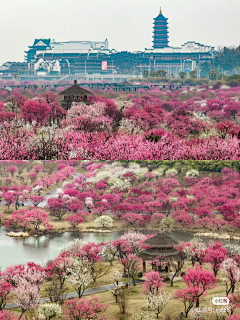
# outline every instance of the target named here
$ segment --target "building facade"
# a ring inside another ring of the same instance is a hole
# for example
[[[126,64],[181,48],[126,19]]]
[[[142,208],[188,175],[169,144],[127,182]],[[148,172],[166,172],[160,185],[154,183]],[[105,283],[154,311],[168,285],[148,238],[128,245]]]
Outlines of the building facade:
[[[178,76],[180,71],[190,72],[192,70],[197,69],[200,64],[206,62],[208,63],[212,61],[216,53],[214,47],[202,45],[193,41],[187,42],[180,47],[173,47],[169,46],[168,29],[168,19],[164,17],[161,8],[159,15],[154,19],[153,34],[153,47],[142,51],[129,52],[127,51],[118,51],[109,48],[108,40],[98,42],[82,41],[57,42],[50,39],[35,39],[33,45],[29,46],[29,50],[25,52],[25,62],[28,66],[26,69],[38,75],[50,75],[50,73],[57,73],[64,76],[73,75],[80,78],[84,75],[108,75],[113,77],[117,74],[127,75],[137,75],[141,76],[146,69],[149,72],[160,70],[166,71],[168,76]]]

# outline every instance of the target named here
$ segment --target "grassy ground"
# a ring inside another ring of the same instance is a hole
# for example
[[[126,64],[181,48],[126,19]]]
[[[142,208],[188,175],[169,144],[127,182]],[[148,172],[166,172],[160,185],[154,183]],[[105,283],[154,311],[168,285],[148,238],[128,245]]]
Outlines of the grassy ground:
[[[115,299],[113,295],[108,291],[99,293],[93,295],[98,297],[102,303],[108,304],[108,307],[105,313],[109,320],[131,320],[133,315],[138,315],[142,307],[146,305],[146,296],[143,291],[143,284],[137,284],[136,286],[132,286],[128,301],[127,309],[127,313],[125,315],[121,315],[119,311],[119,306],[115,303]],[[184,311],[184,307],[182,302],[174,298],[175,292],[178,288],[187,288],[183,281],[175,281],[173,287],[170,287],[170,282],[165,286],[164,290],[172,295],[172,299],[160,315],[160,319],[165,319],[165,315],[171,315],[173,320],[178,316]],[[223,274],[218,274],[218,282],[216,288],[209,290],[206,296],[200,298],[200,307],[205,308],[214,307],[210,301],[214,296],[222,297],[226,296],[224,282],[222,281],[223,277]],[[111,283],[109,275],[111,273],[122,268],[118,262],[114,262],[114,265],[109,269],[109,273],[101,278],[97,280],[96,284],[89,286],[89,288],[102,285]],[[204,320],[215,319],[210,311],[206,313]],[[45,294],[46,287],[49,283],[46,282],[42,288],[41,292],[43,296]],[[184,272],[191,267],[191,263],[187,262],[183,269]],[[147,314],[151,314],[153,320],[157,317],[151,312],[147,310]],[[56,319],[62,319],[67,320],[69,318],[67,316],[63,316]],[[240,314],[240,307],[235,312],[235,314]],[[206,269],[210,269],[209,265],[205,264],[204,267]],[[151,268],[149,264],[147,271],[151,271]],[[29,319],[32,319],[32,315],[29,314]],[[85,298],[89,299],[91,296],[86,296]],[[14,312],[18,312],[18,310],[14,308]],[[192,319],[190,316],[186,319]],[[68,289],[72,289],[69,286]]]

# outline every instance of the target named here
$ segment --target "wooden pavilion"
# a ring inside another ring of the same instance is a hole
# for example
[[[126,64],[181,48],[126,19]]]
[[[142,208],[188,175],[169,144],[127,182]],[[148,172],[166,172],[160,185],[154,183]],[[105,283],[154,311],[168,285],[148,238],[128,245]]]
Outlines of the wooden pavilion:
[[[161,272],[162,270],[161,268],[157,268],[157,266],[154,266],[153,261],[160,256],[162,256],[170,260],[174,260],[178,262],[179,266],[182,259],[182,252],[174,248],[181,243],[179,241],[163,233],[160,233],[155,236],[144,241],[143,245],[148,247],[149,248],[142,251],[137,255],[143,260],[143,272],[146,272],[146,261],[150,261],[152,264],[152,268]],[[170,263],[167,263],[166,266],[165,271],[169,277],[170,267]]]
[[[77,81],[78,80],[74,80],[74,85],[71,87],[59,93],[58,96],[62,98],[60,98],[60,101],[61,105],[64,109],[68,110],[71,108],[72,104],[72,102],[81,102],[88,105],[93,103],[87,99],[89,95],[90,96],[94,96],[94,94],[92,92],[82,88],[78,86]],[[61,100],[62,99],[63,97],[63,100]]]

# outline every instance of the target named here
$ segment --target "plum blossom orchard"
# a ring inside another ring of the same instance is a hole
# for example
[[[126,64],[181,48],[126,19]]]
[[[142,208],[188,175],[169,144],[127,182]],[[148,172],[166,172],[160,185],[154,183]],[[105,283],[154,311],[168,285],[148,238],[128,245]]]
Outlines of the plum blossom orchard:
[[[24,92],[16,88],[9,96],[4,90],[0,92],[0,159],[16,160],[21,159],[38,160],[65,159],[128,160],[238,160],[240,156],[239,138],[240,128],[239,124],[240,104],[240,87],[213,86],[192,87],[187,90],[163,91],[153,84],[152,90],[139,90],[134,93],[106,91],[97,90],[91,100],[92,104],[87,106],[79,103],[74,105],[67,111],[61,108],[57,99],[56,89],[52,86],[52,91],[44,92],[39,89],[33,92]],[[10,171],[13,176],[14,171]],[[34,178],[34,174],[30,175]]]
[[[7,186],[0,186],[0,196],[2,205],[8,209],[6,213],[13,209],[10,216],[1,213],[1,222],[6,228],[27,230],[31,232],[50,232],[62,224],[72,230],[84,229],[85,226],[97,229],[109,230],[129,228],[139,230],[151,229],[167,231],[173,228],[183,230],[187,227],[190,231],[200,230],[206,233],[210,230],[214,229],[216,233],[231,230],[238,233],[240,225],[239,178],[237,162],[226,162],[233,168],[221,167],[221,162],[212,162],[211,167],[215,163],[218,173],[211,173],[211,177],[207,177],[205,173],[194,169],[195,163],[183,162],[181,168],[176,161],[168,165],[163,162],[122,163],[111,161],[106,162],[90,161],[65,161],[61,160],[53,162],[55,170],[52,174],[44,175],[43,168],[49,167],[49,162],[44,162],[44,166],[37,168],[33,165],[30,171],[38,174],[33,182],[25,181],[28,185],[19,183],[17,176],[9,182],[9,177],[4,178]],[[223,249],[221,255],[216,257],[209,251],[208,256],[215,275],[219,270],[221,261],[226,257]],[[193,263],[202,261],[199,244],[195,242],[188,250],[197,255],[192,258]],[[14,163],[17,170],[27,166],[27,162],[20,160],[6,163],[6,169]],[[57,185],[54,197],[50,196],[46,198],[42,190],[47,190]],[[207,163],[199,162],[198,167],[208,168]],[[10,177],[12,172],[6,170]],[[82,173],[77,173],[78,169]]]
[[[26,316],[35,314],[41,319],[50,319],[64,315],[73,320],[84,319],[113,319],[108,317],[106,300],[102,301],[95,295],[83,297],[84,293],[95,281],[108,284],[113,283],[113,287],[106,296],[107,302],[117,307],[115,312],[110,314],[116,317],[120,310],[121,316],[130,312],[128,305],[134,302],[135,288],[131,286],[127,287],[123,281],[133,279],[133,284],[137,277],[137,273],[142,270],[142,260],[135,254],[144,248],[143,241],[152,236],[134,232],[127,232],[120,239],[111,241],[112,251],[115,247],[114,266],[119,269],[105,278],[109,271],[106,260],[106,250],[109,250],[109,243],[90,243],[86,244],[77,239],[61,249],[59,255],[52,260],[41,266],[34,263],[12,266],[0,272],[0,319],[22,319]],[[148,261],[148,265],[144,283],[137,284],[137,290],[142,290],[138,298],[141,305],[133,315],[133,319],[140,315],[147,319],[159,318],[163,314],[172,316],[176,304],[179,311],[181,310],[186,318],[191,314],[197,315],[197,310],[210,299],[212,290],[216,289],[221,293],[229,297],[231,303],[225,312],[226,319],[236,319],[232,317],[239,313],[240,299],[239,291],[240,287],[240,255],[234,252],[240,248],[225,247],[221,242],[217,241],[202,249],[206,251],[205,257],[200,263],[195,261],[195,267],[191,266],[192,256],[187,253],[187,258],[181,268],[184,272],[182,277],[183,283],[179,289],[179,282],[170,287],[170,283],[165,279],[165,274],[151,270],[152,265],[155,265],[156,261]],[[209,251],[215,256],[220,255],[224,250],[225,256],[220,265],[217,275],[209,269],[208,255]],[[21,308],[21,313],[13,313],[3,310],[10,297],[13,297],[15,304]],[[63,299],[68,287],[75,289],[79,298]],[[44,284],[46,294],[50,299],[50,303],[40,303],[40,290]],[[177,247],[182,252],[193,243],[189,242]],[[163,257],[158,256],[159,264],[165,264]],[[222,279],[227,283],[226,287],[228,291],[224,292],[225,287],[222,283]],[[175,262],[168,261],[172,268]],[[114,296],[114,302],[110,300]]]
[[[45,234],[53,232],[64,226],[72,232],[92,228],[101,232],[122,231],[117,239],[97,243],[91,242],[85,243],[81,239],[77,239],[60,249],[56,257],[40,265],[32,262],[10,266],[0,272],[0,319],[23,320],[33,316],[37,319],[99,319],[118,320],[128,315],[135,319],[155,319],[168,316],[180,317],[180,311],[185,318],[199,319],[199,310],[207,304],[210,309],[209,301],[217,294],[230,298],[230,305],[223,311],[226,319],[236,319],[240,311],[240,249],[238,244],[224,244],[220,239],[226,233],[239,235],[240,222],[239,217],[240,208],[239,163],[234,161],[180,161],[123,162],[107,161],[55,161],[31,162],[20,160],[0,162],[6,173],[0,186],[1,207],[2,211],[0,221],[6,229],[27,231],[31,234]],[[211,241],[204,239],[194,238],[190,241],[180,243],[175,249],[180,251],[179,261],[159,255],[144,263],[140,257],[141,251],[150,249],[144,242],[160,231],[167,232],[173,228],[180,231],[187,229],[191,232],[205,232],[214,229],[219,238]],[[104,286],[105,292],[97,293],[90,296],[88,290]],[[13,302],[19,308],[11,311],[5,311],[9,302]],[[209,319],[210,314],[203,311],[202,319]],[[66,300],[66,295],[73,291],[75,295]],[[12,176],[12,170],[6,170],[13,165],[16,169]],[[44,297],[49,299],[47,303],[40,299]],[[33,177],[29,177],[29,172],[37,174]],[[144,275],[144,281],[138,281]],[[165,273],[168,266],[170,273]]]

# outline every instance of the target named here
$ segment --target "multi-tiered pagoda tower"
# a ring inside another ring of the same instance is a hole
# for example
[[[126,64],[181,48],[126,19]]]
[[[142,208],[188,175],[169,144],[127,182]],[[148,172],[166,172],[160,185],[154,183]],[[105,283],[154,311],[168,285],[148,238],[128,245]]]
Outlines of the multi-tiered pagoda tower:
[[[161,8],[160,7],[160,12],[158,16],[154,19],[153,41],[153,48],[156,49],[167,47],[169,42],[168,39],[168,19],[163,16]]]

